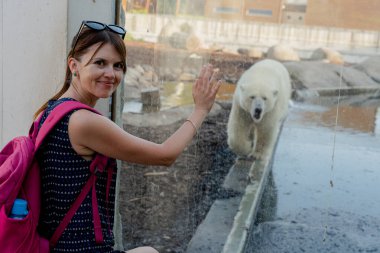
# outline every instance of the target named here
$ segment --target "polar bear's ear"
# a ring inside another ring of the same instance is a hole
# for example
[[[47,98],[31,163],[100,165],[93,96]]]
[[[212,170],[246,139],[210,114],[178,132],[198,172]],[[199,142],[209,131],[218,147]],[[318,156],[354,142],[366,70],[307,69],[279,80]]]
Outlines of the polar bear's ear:
[[[278,91],[276,89],[274,92],[273,90],[273,95],[276,97],[278,95]]]

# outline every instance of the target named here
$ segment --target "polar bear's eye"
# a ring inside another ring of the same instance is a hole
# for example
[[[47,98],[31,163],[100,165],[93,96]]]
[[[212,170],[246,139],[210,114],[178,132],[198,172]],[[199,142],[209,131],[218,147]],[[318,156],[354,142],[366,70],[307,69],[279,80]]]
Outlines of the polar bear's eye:
[[[263,97],[263,100],[266,101],[267,99],[267,97]]]
[[[250,96],[251,99],[255,99],[255,96]]]

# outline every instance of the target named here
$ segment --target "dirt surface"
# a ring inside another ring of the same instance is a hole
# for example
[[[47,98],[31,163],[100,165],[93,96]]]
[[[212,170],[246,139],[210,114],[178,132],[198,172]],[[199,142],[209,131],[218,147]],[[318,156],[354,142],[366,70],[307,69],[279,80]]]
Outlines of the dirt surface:
[[[126,249],[143,245],[150,245],[162,252],[184,252],[198,225],[205,217],[215,199],[233,195],[236,193],[220,191],[220,187],[229,169],[236,158],[227,147],[226,125],[231,105],[223,104],[218,111],[208,117],[191,144],[173,165],[168,168],[159,166],[146,166],[123,163],[123,168],[121,174],[120,201],[120,211],[122,216],[124,244]],[[184,120],[180,119],[177,122],[149,127],[125,124],[124,127],[128,132],[145,139],[160,143],[164,140],[182,124]]]

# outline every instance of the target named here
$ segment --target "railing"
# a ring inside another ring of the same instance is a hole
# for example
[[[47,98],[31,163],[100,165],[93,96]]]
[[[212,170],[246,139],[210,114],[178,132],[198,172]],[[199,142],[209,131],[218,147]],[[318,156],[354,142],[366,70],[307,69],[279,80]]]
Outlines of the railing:
[[[129,33],[136,38],[154,42],[156,41],[161,29],[167,22],[171,21],[175,24],[180,25],[185,22],[192,26],[195,32],[203,41],[207,45],[214,43],[223,45],[253,47],[268,47],[280,43],[288,44],[296,49],[303,50],[311,50],[320,47],[329,47],[338,50],[354,50],[363,49],[369,53],[376,53],[380,52],[380,31],[370,31],[325,27],[308,26],[289,24],[283,24],[261,23],[249,21],[237,20],[219,20],[203,18],[187,17],[179,17],[163,15],[126,14],[125,25]]]

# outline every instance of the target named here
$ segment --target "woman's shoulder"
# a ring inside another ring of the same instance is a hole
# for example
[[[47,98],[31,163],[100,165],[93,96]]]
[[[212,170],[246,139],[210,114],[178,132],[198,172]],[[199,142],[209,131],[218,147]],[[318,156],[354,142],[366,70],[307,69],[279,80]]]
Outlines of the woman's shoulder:
[[[82,128],[83,129],[87,129],[87,130],[97,126],[100,124],[105,122],[110,123],[110,120],[102,115],[87,109],[77,109],[71,114],[70,121],[70,125]]]
[[[52,99],[48,101],[47,106],[47,107],[44,113],[46,116],[50,114],[52,110],[58,106],[59,105],[67,101],[76,101],[75,99],[67,97],[63,98],[57,99]]]
[[[46,120],[49,115],[53,110],[55,108],[59,105],[67,101],[76,101],[75,99],[67,97],[64,98],[56,99],[52,99],[48,101],[46,109],[42,112],[41,112],[39,116],[36,118],[40,117],[40,115],[42,115],[41,118],[42,116],[40,123],[40,127],[45,120]],[[69,118],[70,116],[72,113],[72,112],[67,115]]]
[[[113,144],[121,138],[114,139],[110,137],[110,133],[114,132],[114,123],[108,118],[98,114],[86,109],[80,109],[71,114],[68,124],[68,130],[72,146],[78,153],[83,155],[84,152],[88,152],[90,150],[100,152],[99,146],[108,145],[106,144],[112,142]]]

